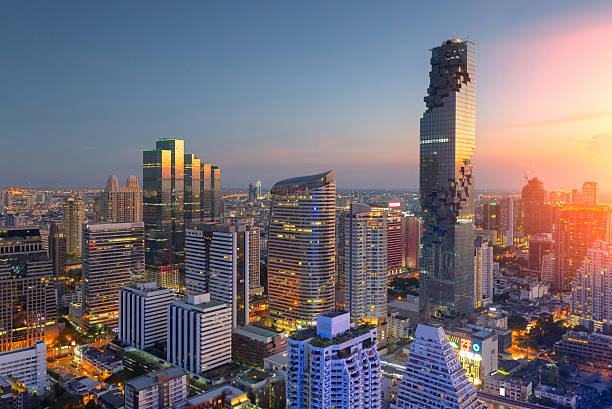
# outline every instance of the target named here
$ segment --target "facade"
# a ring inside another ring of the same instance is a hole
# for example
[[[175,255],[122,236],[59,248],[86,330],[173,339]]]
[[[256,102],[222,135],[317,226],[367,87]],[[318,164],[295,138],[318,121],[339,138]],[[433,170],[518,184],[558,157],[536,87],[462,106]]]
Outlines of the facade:
[[[590,204],[594,205],[598,204],[599,194],[598,182],[584,182],[582,187],[581,196],[581,202],[584,204]]]
[[[249,288],[250,270],[256,262],[259,267],[259,258],[253,260],[250,255],[251,246],[250,239],[254,234],[258,235],[260,230],[254,231],[248,224],[228,224],[204,223],[187,230],[186,243],[186,291],[190,294],[210,293],[211,300],[224,303],[232,308],[232,328],[249,324]]]
[[[176,368],[167,368],[130,380],[125,383],[125,396],[124,409],[157,409],[169,407],[182,408],[187,402],[187,386],[188,378],[186,373]]]
[[[548,252],[550,253],[545,253],[542,257],[541,278],[542,282],[549,285],[549,289],[555,281],[557,264],[556,259],[554,252]]]
[[[601,205],[584,205],[562,204],[555,207],[553,213],[553,229],[554,251],[556,258],[556,274],[553,283],[553,289],[562,292],[567,292],[571,290],[571,285],[587,254],[587,250],[598,240],[611,241],[611,218],[612,214],[609,206]]]
[[[316,329],[303,330],[288,339],[287,390],[287,409],[324,409],[329,408],[346,409],[350,408],[361,409],[381,409],[381,365],[377,350],[377,340],[376,329],[368,326],[351,329],[349,313],[335,311],[318,316]]]
[[[138,179],[134,176],[129,176],[126,182],[125,186],[120,187],[116,175],[111,175],[108,180],[105,188],[96,199],[94,219],[96,223],[122,223],[143,222],[142,209],[142,191],[138,184]]]
[[[185,168],[184,175],[185,179],[184,180],[185,195],[184,200],[184,209],[185,227],[187,228],[202,221],[201,190],[201,161],[193,154],[184,154],[184,164]]]
[[[76,256],[81,256],[82,235],[82,225],[84,222],[84,205],[83,200],[79,197],[75,198],[68,198],[63,205],[63,211],[64,225],[66,236],[66,250],[69,255]]]
[[[500,210],[501,206],[495,201],[490,202],[483,203],[483,229],[488,230],[495,230],[497,231],[501,229],[500,222]]]
[[[435,408],[458,409],[481,409],[474,386],[470,383],[443,329],[423,324],[419,324],[416,330],[403,377],[399,387],[396,403],[390,406],[394,409],[418,409]]]
[[[232,309],[225,304],[217,301],[210,301],[210,294],[201,294],[197,295],[188,295],[187,300],[176,300],[168,308],[167,361],[172,364],[192,373],[198,373],[212,369],[231,362],[232,320]]]
[[[578,270],[572,286],[572,304],[570,320],[574,325],[581,324],[593,331],[612,334],[612,244],[598,239],[587,251],[586,259]]]
[[[343,260],[337,273],[338,285],[338,292],[336,296],[355,322],[376,324],[384,319],[387,313],[387,289],[388,243],[389,225],[387,213],[383,211],[373,211],[370,206],[358,203],[352,203],[349,210],[340,210],[338,214],[337,229],[337,258]],[[401,254],[398,265],[401,269]]]
[[[499,346],[497,333],[482,327],[466,328],[456,328],[444,330],[449,341],[465,371],[468,380],[475,385],[481,385],[487,375],[498,370],[498,350]]]
[[[562,340],[558,341],[554,344],[554,350],[558,353],[575,356],[587,361],[592,362],[604,367],[612,365],[612,336],[603,335],[594,333],[590,334],[582,332],[570,331],[563,336]]]
[[[545,234],[536,235],[532,237],[529,241],[528,260],[528,269],[533,270],[540,271],[542,268],[542,259],[544,255],[548,253],[553,251],[554,247],[554,241],[551,233],[543,233]]]
[[[105,326],[109,329],[118,328],[119,308],[119,291],[132,282],[132,275],[142,274],[144,270],[144,227],[142,222],[129,223],[87,224],[83,226],[83,253],[82,257],[83,273],[83,325],[86,330],[96,325]]]
[[[493,262],[493,247],[479,237],[475,240],[474,255],[474,308],[478,308],[483,307],[493,302],[493,289],[494,285]]]
[[[551,210],[550,204],[546,203],[546,192],[542,183],[538,178],[533,178],[528,180],[526,185],[522,188],[522,204],[524,216],[523,223],[525,237],[543,233],[548,233],[552,232]]]
[[[60,222],[52,222],[50,226],[48,241],[48,252],[53,264],[53,272],[56,277],[64,276],[66,270],[67,239],[65,231],[64,224]]]
[[[3,228],[0,232],[0,306],[0,352],[33,346],[36,341],[44,338],[57,330],[57,307],[55,297],[55,285],[52,279],[53,273],[53,266],[44,249],[39,229],[32,227],[20,227],[16,228]]]
[[[403,273],[405,265],[404,265],[406,246],[406,235],[405,231],[406,225],[403,214],[401,210],[401,202],[391,202],[384,205],[370,205],[372,211],[386,213],[387,219],[387,267],[389,276]]]
[[[264,359],[272,355],[285,352],[287,348],[287,338],[285,333],[272,330],[273,329],[250,325],[238,327],[233,330],[232,345],[232,358],[262,367],[264,363]]]
[[[420,251],[420,247],[422,232],[422,220],[418,217],[414,215],[409,215],[404,217],[404,231],[405,237],[404,242],[406,247],[404,252],[405,256],[404,267],[411,269],[418,269],[419,265]]]
[[[475,45],[470,41],[449,40],[432,49],[430,83],[425,99],[426,109],[420,122],[420,203],[423,214],[423,229],[420,265],[421,310],[429,303],[432,314],[451,316],[473,312],[473,283],[474,201],[475,195],[471,159],[475,143],[476,85],[476,58]]]
[[[47,364],[46,345],[43,340],[38,340],[28,347],[2,352],[0,352],[0,375],[8,375],[19,380],[28,390],[28,392],[42,394],[48,386],[47,375]]]
[[[531,380],[513,376],[510,374],[503,374],[499,372],[496,372],[485,377],[484,386],[484,391],[496,395],[507,397],[516,400],[525,402],[532,393],[533,391],[533,384]]]
[[[276,183],[271,191],[271,208],[268,245],[268,285],[270,314],[278,327],[292,330],[312,325],[316,322],[316,316],[334,308],[335,302],[334,286],[335,254],[335,199],[336,187],[332,170],[321,174],[288,179]]]
[[[127,286],[120,291],[119,296],[119,341],[143,349],[152,346],[157,342],[166,342],[167,330],[167,307],[174,301],[174,295],[171,291],[157,286],[155,282],[150,282]]]

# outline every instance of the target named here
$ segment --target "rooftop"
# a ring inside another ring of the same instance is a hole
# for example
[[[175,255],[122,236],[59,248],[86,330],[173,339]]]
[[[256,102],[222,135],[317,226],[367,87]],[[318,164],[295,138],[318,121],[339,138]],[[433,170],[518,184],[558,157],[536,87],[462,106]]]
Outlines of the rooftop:
[[[161,370],[144,375],[128,381],[125,384],[130,386],[137,390],[140,390],[157,383],[160,381],[160,378],[170,379],[175,378],[186,375],[186,372],[178,368],[174,367],[170,367]]]
[[[282,180],[276,183],[271,190],[273,192],[279,189],[286,188],[294,188],[301,187],[306,189],[313,188],[318,188],[326,185],[333,182],[333,169],[323,173],[313,175],[297,177],[288,179]]]

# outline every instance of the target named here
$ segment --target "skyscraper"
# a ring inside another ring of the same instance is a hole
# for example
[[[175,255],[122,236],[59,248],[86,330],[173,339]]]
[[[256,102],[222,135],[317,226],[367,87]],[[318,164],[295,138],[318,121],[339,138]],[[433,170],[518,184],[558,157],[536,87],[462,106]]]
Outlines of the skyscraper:
[[[406,366],[405,372],[400,385],[396,403],[392,405],[392,409],[417,409],[434,408],[457,409],[480,409],[484,407],[479,403],[474,385],[469,380],[443,329],[425,324],[418,324]]]
[[[271,202],[268,248],[268,279],[270,306],[270,313],[278,326],[290,330],[315,324],[317,315],[333,309],[335,302],[334,286],[335,254],[335,199],[336,187],[332,171],[319,174],[288,179],[276,183],[270,192]]]
[[[96,325],[104,325],[111,329],[118,328],[119,304],[119,291],[131,282],[131,274],[141,274],[144,270],[144,226],[142,222],[131,223],[87,224],[83,227],[84,242],[82,259],[83,271],[83,327],[88,329]]]
[[[486,230],[493,230],[498,231],[500,226],[499,224],[500,218],[500,207],[496,201],[487,201],[483,206],[483,228]]]
[[[377,212],[385,212],[387,216],[387,270],[389,276],[403,273],[405,252],[405,235],[404,230],[406,227],[403,215],[401,209],[401,202],[391,202],[386,204],[371,204],[371,210]]]
[[[572,310],[569,321],[574,325],[581,324],[594,331],[612,334],[612,244],[598,239],[587,251],[586,259],[578,270],[572,288]]]
[[[111,175],[108,180],[105,189],[100,193],[96,199],[95,212],[94,218],[97,223],[119,223],[142,222],[142,191],[135,176],[129,176],[124,187],[120,187],[116,175]]]
[[[219,167],[206,163],[201,162],[201,173],[200,177],[201,181],[201,201],[202,221],[219,220],[220,216],[221,196],[220,198],[221,188],[221,176]]]
[[[66,271],[66,264],[67,240],[65,232],[64,224],[60,222],[52,222],[50,225],[48,240],[49,257],[51,258],[53,265],[53,269],[54,275],[58,277],[63,275]]]
[[[318,316],[316,329],[309,328],[289,338],[288,342],[287,387],[287,409],[326,409],[330,408],[345,409],[381,409],[381,388],[382,377],[380,360],[377,351],[377,333],[375,328],[366,326],[351,329],[349,313],[332,311]]]
[[[255,185],[255,191],[256,197],[257,199],[261,199],[263,198],[262,189],[262,183],[259,179]]]
[[[598,200],[599,193],[598,182],[584,182],[582,188],[581,196],[582,198],[582,203],[587,204],[597,204]]]
[[[77,197],[75,198],[68,198],[63,205],[64,226],[66,235],[66,249],[68,254],[72,256],[81,256],[82,226],[84,219],[84,204],[82,198]]]
[[[577,271],[581,266],[587,254],[587,250],[598,240],[611,241],[611,220],[612,214],[608,205],[584,205],[562,204],[554,207],[553,212],[553,229],[554,251],[556,258],[555,279],[552,286],[554,290],[566,292],[571,290],[571,285]]]
[[[420,123],[420,202],[423,215],[423,229],[420,271],[422,294],[420,298],[422,311],[428,301],[434,314],[454,315],[470,313],[473,309],[474,184],[471,159],[475,143],[476,79],[476,57],[475,46],[471,41],[449,40],[432,49],[430,83],[425,99],[426,108]]]
[[[201,209],[201,161],[193,154],[185,154],[184,162],[185,166],[185,226],[190,227],[201,221],[202,214]]]
[[[211,187],[212,191],[212,195],[211,214],[212,220],[219,220],[221,216],[221,172],[218,166],[211,166],[211,179],[212,183]]]
[[[493,269],[493,247],[488,245],[490,244],[482,239],[482,237],[477,237],[475,241],[474,252],[474,308],[482,307],[493,302],[493,288],[494,284]]]
[[[414,215],[409,215],[404,217],[404,232],[405,236],[404,243],[406,247],[404,252],[405,256],[405,261],[404,263],[405,267],[412,269],[417,269],[419,265],[420,251],[420,247],[422,232],[422,219]]]
[[[522,189],[522,203],[524,215],[524,232],[525,236],[543,233],[549,233],[552,231],[551,212],[551,207],[546,201],[546,193],[542,182],[536,178],[531,178]]]
[[[352,203],[349,210],[340,210],[338,216],[337,257],[343,259],[338,276],[338,292],[337,297],[346,310],[350,312],[351,319],[361,323],[367,322],[377,324],[386,317],[387,309],[387,260],[388,224],[387,213],[380,211],[373,211],[370,206],[358,203]]]
[[[250,250],[251,227],[245,224],[230,224],[204,223],[187,230],[186,241],[186,293],[195,295],[208,292],[212,301],[221,301],[232,308],[232,326],[235,327],[249,324],[249,280],[251,265]]]

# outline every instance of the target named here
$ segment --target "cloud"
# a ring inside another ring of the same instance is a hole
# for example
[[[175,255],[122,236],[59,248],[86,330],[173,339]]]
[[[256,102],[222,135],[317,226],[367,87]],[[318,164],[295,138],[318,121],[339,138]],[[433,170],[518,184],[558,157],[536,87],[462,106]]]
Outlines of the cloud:
[[[594,135],[591,139],[586,141],[587,145],[586,148],[591,151],[595,153],[600,155],[612,157],[612,132],[607,134],[602,134]]]
[[[514,128],[523,128],[541,126],[553,125],[573,122],[580,121],[612,117],[612,110],[607,112],[595,112],[589,113],[585,112],[572,115],[568,115],[539,121],[535,121],[512,124],[501,126],[501,128],[511,129]]]

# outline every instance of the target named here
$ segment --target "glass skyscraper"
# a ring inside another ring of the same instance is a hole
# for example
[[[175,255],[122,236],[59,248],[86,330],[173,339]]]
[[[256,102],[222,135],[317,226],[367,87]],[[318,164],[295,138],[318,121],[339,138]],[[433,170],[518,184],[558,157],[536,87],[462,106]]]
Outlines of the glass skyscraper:
[[[475,46],[471,41],[447,40],[441,45],[432,49],[430,82],[425,99],[426,108],[420,123],[420,202],[423,219],[422,251],[420,263],[421,291],[421,306],[424,311],[428,302],[432,314],[450,316],[473,312],[474,238],[474,185],[471,159],[475,143],[476,79],[476,57]]]
[[[271,191],[271,210],[269,226],[268,255],[268,274],[270,313],[277,326],[291,331],[316,324],[316,316],[334,309],[335,303],[334,275],[335,265],[335,201],[336,187],[332,170],[321,174],[287,179],[276,183]]]

